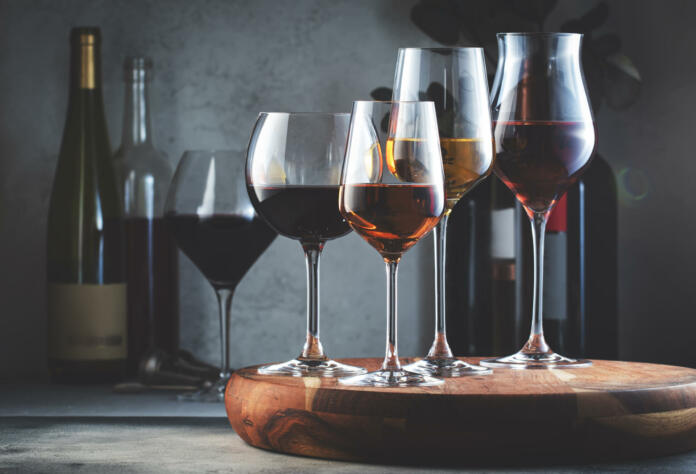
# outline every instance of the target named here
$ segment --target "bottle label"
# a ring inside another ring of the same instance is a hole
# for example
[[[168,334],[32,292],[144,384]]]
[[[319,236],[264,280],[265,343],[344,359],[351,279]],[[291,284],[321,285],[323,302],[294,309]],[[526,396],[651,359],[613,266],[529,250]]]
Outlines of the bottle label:
[[[544,270],[543,313],[543,319],[563,320],[567,319],[567,234],[564,232],[546,234],[545,241]]]
[[[506,208],[504,209],[496,209],[491,212],[491,257],[501,259],[515,259],[515,208]]]
[[[76,284],[48,283],[49,355],[53,358],[67,360],[103,360],[124,359],[127,354],[127,287],[126,283],[106,284]]]

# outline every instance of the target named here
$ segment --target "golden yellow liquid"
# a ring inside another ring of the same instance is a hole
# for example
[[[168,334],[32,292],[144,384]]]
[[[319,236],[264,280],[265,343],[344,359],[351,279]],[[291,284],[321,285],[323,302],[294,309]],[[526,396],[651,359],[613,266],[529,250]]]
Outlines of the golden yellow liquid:
[[[492,139],[486,140],[471,138],[441,138],[440,143],[445,179],[446,208],[444,213],[449,214],[459,200],[479,182],[489,174],[495,158],[495,153]],[[425,170],[422,164],[418,159],[426,151],[427,141],[418,139],[389,139],[386,144],[386,155],[387,165],[391,173],[402,181],[417,182],[425,182],[424,176]]]
[[[480,181],[490,173],[495,157],[493,141],[467,138],[440,138],[445,178],[446,210],[448,215],[460,199],[467,193]]]

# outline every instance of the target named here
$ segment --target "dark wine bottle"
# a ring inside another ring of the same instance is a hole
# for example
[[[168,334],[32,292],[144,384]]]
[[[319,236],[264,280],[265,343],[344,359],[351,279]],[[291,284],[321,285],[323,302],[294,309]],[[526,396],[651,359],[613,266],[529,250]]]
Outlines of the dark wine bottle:
[[[164,204],[168,185],[172,177],[172,169],[165,156],[155,148],[152,137],[149,100],[149,89],[152,77],[152,59],[141,57],[129,57],[124,63],[125,96],[124,115],[121,145],[114,157],[114,165],[125,217],[128,292],[128,375],[135,375],[142,363],[155,353],[173,354],[177,352],[179,341],[178,289],[178,266],[176,246],[163,221]]]
[[[47,237],[47,289],[49,369],[54,380],[74,382],[114,381],[123,376],[127,352],[126,285],[124,258],[124,236],[120,202],[111,160],[111,152],[102,98],[100,52],[100,33],[98,28],[74,28],[71,33],[70,95],[66,122],[50,200]]]
[[[472,204],[460,204],[451,217],[449,241],[453,243],[448,250],[448,305],[457,309],[448,312],[448,323],[452,328],[449,337],[453,351],[459,355],[504,355],[514,352],[527,338],[530,324],[533,280],[532,244],[528,218],[519,202],[499,179],[493,176],[472,192],[470,198],[478,204],[479,214],[475,220],[457,210],[471,208]],[[585,173],[555,206],[548,220],[545,247],[543,315],[546,340],[554,350],[572,357],[610,359],[618,358],[617,273],[617,199],[615,178],[609,165],[601,156],[596,155]],[[488,272],[474,264],[483,260],[482,255],[488,255]],[[488,213],[488,227],[474,226],[471,221],[485,222]],[[461,303],[470,300],[478,301],[478,307]],[[483,319],[488,319],[488,326],[474,323]],[[489,207],[484,205],[487,194]]]
[[[491,181],[495,177],[489,177],[461,199],[454,208],[450,217],[447,228],[446,274],[445,278],[446,292],[446,321],[450,347],[455,356],[480,355],[488,355],[492,353],[492,335],[491,314],[493,302],[491,298],[492,286],[491,264],[489,250],[491,234]]]
[[[579,181],[570,187],[553,209],[548,219],[545,251],[543,311],[545,338],[554,351],[578,358],[616,359],[618,354],[617,261],[617,199],[615,179],[611,168],[601,156],[596,155]],[[529,327],[532,302],[533,271],[530,256],[533,252],[528,224],[523,228],[517,227],[517,239],[521,244],[521,256],[527,256],[518,271],[517,286],[518,290],[517,305],[523,315],[518,343],[522,343],[526,335],[523,328]]]

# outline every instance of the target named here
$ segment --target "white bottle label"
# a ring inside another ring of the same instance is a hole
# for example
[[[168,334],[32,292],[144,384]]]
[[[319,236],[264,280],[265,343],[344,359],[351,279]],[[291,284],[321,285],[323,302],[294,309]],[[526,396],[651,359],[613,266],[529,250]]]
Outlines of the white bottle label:
[[[515,258],[515,236],[514,232],[515,226],[515,208],[494,209],[491,214],[491,257],[501,259],[511,259]]]
[[[127,354],[127,287],[126,283],[108,284],[76,284],[48,283],[48,323],[49,355],[53,358],[67,360],[103,360],[124,359]]]
[[[544,273],[543,306],[543,319],[563,320],[567,319],[567,234],[564,232],[548,233],[545,238]]]

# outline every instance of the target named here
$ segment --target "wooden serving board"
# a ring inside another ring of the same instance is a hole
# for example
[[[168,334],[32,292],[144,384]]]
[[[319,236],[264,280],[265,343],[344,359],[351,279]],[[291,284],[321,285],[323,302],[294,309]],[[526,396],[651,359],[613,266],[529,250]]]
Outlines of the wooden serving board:
[[[676,366],[596,360],[591,368],[539,370],[495,369],[493,375],[447,379],[443,386],[418,388],[368,388],[339,386],[335,379],[303,378],[256,375],[256,367],[241,369],[233,375],[228,385],[225,400],[227,413],[233,429],[248,443],[263,449],[314,457],[371,462],[408,462],[447,464],[578,461],[630,459],[683,452],[696,448],[696,370]],[[382,361],[377,359],[344,359],[348,363],[374,370]],[[472,363],[479,358],[467,358]]]

